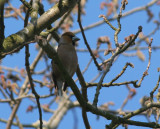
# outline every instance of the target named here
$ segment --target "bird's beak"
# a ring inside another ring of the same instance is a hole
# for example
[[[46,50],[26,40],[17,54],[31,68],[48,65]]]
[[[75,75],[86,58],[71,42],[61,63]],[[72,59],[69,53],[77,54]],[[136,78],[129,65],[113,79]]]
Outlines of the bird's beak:
[[[73,38],[72,36],[72,41],[75,42],[80,40],[78,37],[74,36]]]

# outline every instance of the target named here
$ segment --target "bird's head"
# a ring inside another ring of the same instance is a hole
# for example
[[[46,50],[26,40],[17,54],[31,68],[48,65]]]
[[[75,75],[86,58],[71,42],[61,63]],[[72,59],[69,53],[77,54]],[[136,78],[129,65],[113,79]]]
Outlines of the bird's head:
[[[66,32],[63,34],[62,35],[60,39],[60,44],[63,43],[67,43],[68,45],[68,43],[73,45],[74,46],[75,46],[75,42],[79,40],[81,40],[71,32]]]

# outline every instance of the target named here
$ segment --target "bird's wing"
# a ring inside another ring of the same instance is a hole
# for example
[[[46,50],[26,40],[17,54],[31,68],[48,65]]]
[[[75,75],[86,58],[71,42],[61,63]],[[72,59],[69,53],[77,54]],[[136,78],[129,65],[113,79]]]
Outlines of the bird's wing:
[[[65,81],[63,89],[63,91],[67,91],[66,90],[68,86],[67,82]]]
[[[53,71],[52,72],[52,79],[55,85],[56,90],[57,88],[57,80],[55,75]]]

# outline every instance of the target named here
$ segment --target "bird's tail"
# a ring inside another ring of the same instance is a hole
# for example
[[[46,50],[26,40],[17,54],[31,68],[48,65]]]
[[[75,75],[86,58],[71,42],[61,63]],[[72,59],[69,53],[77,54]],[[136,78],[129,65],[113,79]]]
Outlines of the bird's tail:
[[[62,88],[64,84],[65,83],[61,81],[57,81],[58,94],[60,96],[62,96],[63,95]]]

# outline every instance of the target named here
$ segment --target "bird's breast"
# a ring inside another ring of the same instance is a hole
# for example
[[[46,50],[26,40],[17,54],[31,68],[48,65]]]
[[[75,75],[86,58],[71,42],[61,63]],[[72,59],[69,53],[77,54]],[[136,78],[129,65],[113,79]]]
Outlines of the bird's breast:
[[[74,76],[72,75],[76,72],[78,61],[77,55],[75,50],[74,46],[70,45],[61,45],[58,49],[58,55],[65,68],[70,75],[70,76]]]

